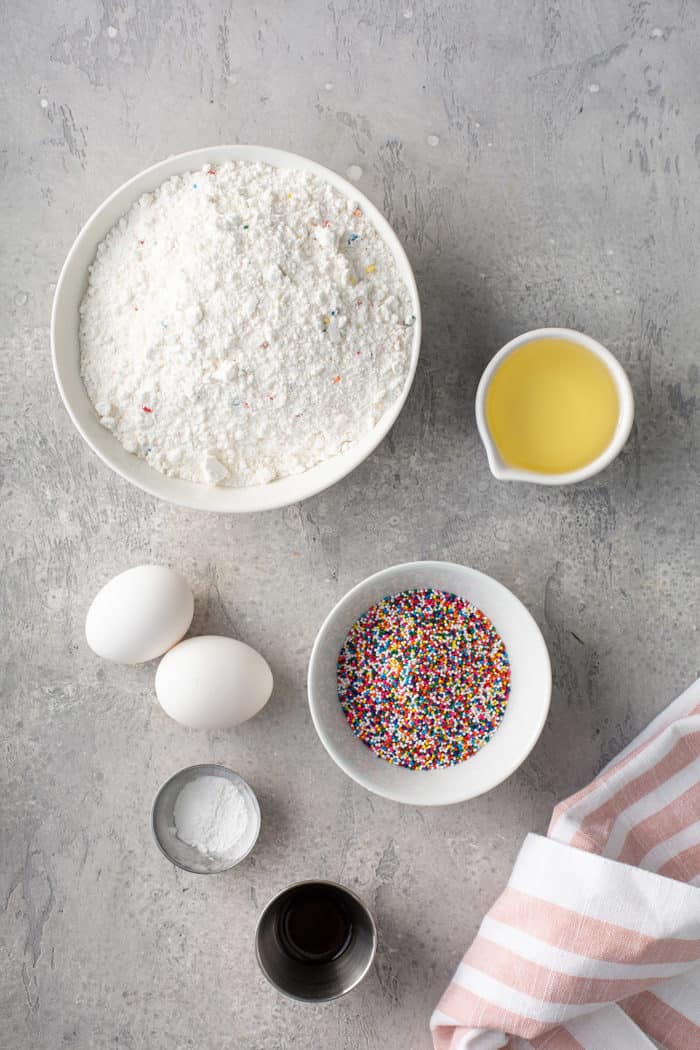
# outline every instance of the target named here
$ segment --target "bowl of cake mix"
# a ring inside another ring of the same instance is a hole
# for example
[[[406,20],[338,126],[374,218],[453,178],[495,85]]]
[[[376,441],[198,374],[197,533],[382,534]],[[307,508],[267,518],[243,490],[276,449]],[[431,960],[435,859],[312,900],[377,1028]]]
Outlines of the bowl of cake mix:
[[[535,620],[517,597],[498,581],[474,569],[451,563],[427,561],[396,565],[374,574],[351,589],[329,613],[315,640],[309,665],[308,691],[311,716],[322,744],[339,767],[364,788],[393,800],[416,805],[442,805],[468,800],[497,786],[521,765],[539,738],[549,710],[552,674],[545,642]]]
[[[68,254],[55,291],[51,328],[54,371],[64,403],[81,436],[108,466],[141,489],[173,503],[210,511],[243,512],[280,507],[314,495],[345,476],[373,451],[399,416],[415,375],[421,336],[420,304],[413,272],[400,242],[377,208],[353,185],[317,163],[284,151],[253,146],[219,146],[174,156],[142,172],[111,195],[89,219]]]

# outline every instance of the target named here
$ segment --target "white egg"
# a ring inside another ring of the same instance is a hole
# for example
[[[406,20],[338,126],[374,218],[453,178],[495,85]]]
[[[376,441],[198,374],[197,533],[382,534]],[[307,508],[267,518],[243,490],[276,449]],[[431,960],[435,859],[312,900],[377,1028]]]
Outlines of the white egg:
[[[87,614],[85,629],[88,645],[98,655],[108,660],[128,664],[137,664],[157,658],[182,639],[191,624],[194,608],[192,593],[185,579],[178,572],[163,566],[145,565],[132,568],[111,579],[97,594]]]
[[[269,665],[259,653],[245,643],[226,637],[209,635],[191,638],[182,642],[165,655],[157,668],[155,684],[158,699],[165,712],[182,725],[192,728],[212,730],[229,728],[247,720],[259,712],[269,698],[273,687],[273,678]]]

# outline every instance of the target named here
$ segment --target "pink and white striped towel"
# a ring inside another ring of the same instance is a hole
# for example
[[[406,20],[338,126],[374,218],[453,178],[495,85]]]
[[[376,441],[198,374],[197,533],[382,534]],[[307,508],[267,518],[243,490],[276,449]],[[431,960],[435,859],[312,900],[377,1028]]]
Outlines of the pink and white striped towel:
[[[431,1020],[435,1050],[525,1050],[640,1050],[657,1046],[672,1050],[700,1050],[700,679],[647,727],[590,785],[555,808],[547,837],[527,835],[506,889],[488,913]]]

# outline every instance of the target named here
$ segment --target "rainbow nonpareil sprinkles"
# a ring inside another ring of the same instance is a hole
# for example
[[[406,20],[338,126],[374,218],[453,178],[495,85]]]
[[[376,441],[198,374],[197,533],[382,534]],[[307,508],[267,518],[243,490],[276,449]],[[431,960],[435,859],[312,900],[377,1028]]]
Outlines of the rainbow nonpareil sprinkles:
[[[488,618],[465,599],[451,593],[429,589],[405,591],[385,598],[370,608],[352,625],[337,661],[338,698],[353,732],[379,757],[405,768],[427,770],[454,765],[469,758],[488,742],[504,715],[510,691],[510,665],[505,645]]]

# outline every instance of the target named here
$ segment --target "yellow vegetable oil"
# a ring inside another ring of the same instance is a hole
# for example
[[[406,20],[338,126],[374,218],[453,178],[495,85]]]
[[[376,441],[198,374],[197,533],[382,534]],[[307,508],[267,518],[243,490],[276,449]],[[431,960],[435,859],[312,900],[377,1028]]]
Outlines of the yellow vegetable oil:
[[[486,419],[492,438],[503,461],[509,466],[543,474],[560,474],[580,469],[595,460],[610,444],[618,419],[620,406],[614,381],[604,362],[594,353],[576,342],[556,337],[543,337],[524,344],[507,356],[493,374],[486,393]]]

